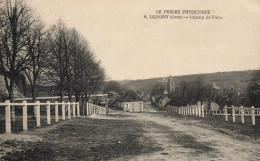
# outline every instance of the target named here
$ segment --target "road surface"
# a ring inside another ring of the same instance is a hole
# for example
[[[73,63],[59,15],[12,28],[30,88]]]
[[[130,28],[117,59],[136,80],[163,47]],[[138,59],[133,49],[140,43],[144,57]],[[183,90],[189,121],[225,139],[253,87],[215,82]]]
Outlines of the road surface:
[[[181,161],[190,160],[206,160],[204,161],[213,160],[233,160],[237,161],[254,160],[260,160],[260,140],[251,140],[250,138],[241,140],[240,137],[232,136],[213,130],[210,126],[206,126],[201,124],[195,120],[187,122],[183,122],[171,116],[165,118],[165,114],[155,113],[148,113],[149,109],[154,112],[153,106],[147,106],[146,110],[148,112],[141,113],[124,113],[122,114],[133,116],[124,119],[132,119],[139,122],[144,125],[145,132],[146,137],[150,138],[163,148],[163,150],[150,154],[145,154],[137,156],[128,156],[120,158],[114,160],[177,160]]]

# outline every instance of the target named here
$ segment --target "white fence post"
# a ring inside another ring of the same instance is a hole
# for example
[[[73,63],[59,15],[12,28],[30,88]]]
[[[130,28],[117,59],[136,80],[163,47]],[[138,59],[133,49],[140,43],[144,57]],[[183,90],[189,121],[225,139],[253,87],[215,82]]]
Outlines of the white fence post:
[[[241,123],[244,124],[244,110],[242,105],[241,108]]]
[[[82,115],[86,114],[85,113],[84,101],[82,101]]]
[[[80,107],[79,102],[75,103],[77,104],[77,116],[80,117]]]
[[[62,105],[62,120],[65,120],[65,102],[63,100]]]
[[[201,106],[202,110],[202,117],[204,117],[204,105]]]
[[[57,123],[59,119],[58,116],[59,118],[58,113],[58,103],[59,102],[55,101],[55,120]]]
[[[224,107],[225,120],[226,121],[228,121],[227,108],[227,106]]]
[[[232,107],[232,119],[234,123],[235,121],[235,109],[233,105]]]
[[[10,100],[6,100],[5,102],[7,105],[5,107],[5,126],[6,128],[5,127],[6,133],[11,133],[11,111]]]
[[[89,105],[87,101],[86,103],[86,113],[87,117],[89,114],[89,110],[88,109]]]
[[[50,101],[47,101],[47,105],[48,103],[47,108],[47,124],[50,125],[51,124],[51,120],[50,107]]]
[[[76,116],[75,111],[75,102],[73,102],[73,118],[77,117]]]
[[[27,102],[28,101],[23,101],[23,105],[24,103],[25,105],[24,104],[22,108],[23,108],[23,130],[26,131],[28,130],[28,124],[27,120],[28,122],[27,111],[27,103],[26,105]]]
[[[252,125],[255,125],[255,111],[254,106],[252,106],[251,113],[252,121]]]
[[[198,116],[201,117],[201,106],[199,104],[198,109]]]
[[[40,101],[36,101],[36,105],[37,103],[36,108],[36,119],[37,127],[40,127],[41,126],[40,117],[41,117],[40,114]]]
[[[68,109],[68,119],[71,119],[71,105],[69,101],[67,105]]]

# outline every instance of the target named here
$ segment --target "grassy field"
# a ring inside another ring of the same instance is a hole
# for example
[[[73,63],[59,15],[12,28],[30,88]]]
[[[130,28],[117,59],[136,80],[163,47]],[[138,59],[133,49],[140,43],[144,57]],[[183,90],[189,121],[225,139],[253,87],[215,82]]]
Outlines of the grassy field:
[[[216,115],[205,115],[205,118],[193,116],[186,116],[170,113],[163,113],[164,117],[174,117],[178,119],[179,120],[183,120],[184,124],[193,124],[192,120],[196,120],[200,122],[199,123],[206,125],[204,126],[208,125],[214,130],[224,133],[228,134],[227,130],[233,133],[242,134],[239,136],[243,137],[244,136],[242,135],[251,137],[253,139],[259,139],[260,137],[260,117],[256,117],[256,124],[254,127],[251,123],[251,118],[250,116],[246,116],[245,118],[245,122],[244,126],[241,122],[241,118],[240,116],[236,116],[236,121],[234,124],[232,121],[232,116],[228,116],[228,122],[225,122],[225,120],[224,116]]]
[[[16,133],[14,134],[21,132],[23,129],[23,123],[22,116],[16,116],[16,120],[15,122],[11,122],[11,129],[12,133]],[[28,116],[28,130],[31,130],[37,128],[36,124],[36,120],[31,117],[33,116]],[[0,134],[6,133],[5,132],[5,123],[4,116],[1,120],[0,118]],[[47,118],[43,116],[42,118],[41,116],[41,127],[46,127],[47,125]],[[55,124],[55,119],[52,115],[51,120],[52,125],[54,122]],[[61,121],[61,116],[60,119]]]
[[[156,146],[153,141],[143,136],[144,130],[142,129],[142,125],[135,121],[115,120],[100,120],[83,118],[79,118],[71,121],[67,121],[63,124],[58,124],[57,128],[49,131],[36,132],[32,133],[41,136],[43,140],[35,143],[25,142],[9,141],[3,142],[1,146],[14,146],[27,147],[18,151],[8,153],[0,160],[72,160],[107,160],[120,157],[120,156],[135,155],[152,152],[160,149],[160,147]]]

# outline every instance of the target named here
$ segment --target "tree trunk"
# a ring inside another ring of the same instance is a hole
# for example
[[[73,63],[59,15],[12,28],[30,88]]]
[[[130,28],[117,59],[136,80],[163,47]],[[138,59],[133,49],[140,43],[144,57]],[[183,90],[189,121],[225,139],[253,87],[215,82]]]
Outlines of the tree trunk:
[[[9,95],[9,99],[12,104],[14,101],[14,91],[13,93],[14,87],[14,82],[15,81],[11,80],[13,78],[10,78],[10,85],[8,91]],[[11,118],[12,122],[15,122],[15,106],[11,106]]]
[[[35,103],[36,101],[36,83],[34,83],[31,85],[32,95],[32,102]],[[36,107],[37,106],[34,106],[33,111],[33,117],[31,118],[35,119],[37,114]]]
[[[60,93],[61,91],[60,96],[60,102],[64,101],[63,100],[64,95],[63,91],[63,87],[60,87]]]
[[[84,95],[81,96],[82,108],[82,113],[84,116],[86,106],[85,105],[86,103]]]
[[[35,103],[36,101],[36,86],[35,82],[32,86],[32,102]]]
[[[80,96],[78,92],[75,92],[75,96],[76,102],[80,102],[79,101],[80,97],[79,99]]]
[[[68,88],[68,96],[69,102],[72,102],[72,95],[71,90],[72,89]]]

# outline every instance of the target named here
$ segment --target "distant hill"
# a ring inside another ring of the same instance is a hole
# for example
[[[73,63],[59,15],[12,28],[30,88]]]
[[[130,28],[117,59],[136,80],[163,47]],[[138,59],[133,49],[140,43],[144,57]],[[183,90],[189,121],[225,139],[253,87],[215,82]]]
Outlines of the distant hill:
[[[203,74],[184,75],[180,76],[172,76],[173,83],[176,85],[181,81],[183,80],[187,81],[191,81],[199,77],[210,83],[216,87],[221,88],[219,89],[228,88],[232,88],[237,89],[240,91],[246,89],[247,86],[252,77],[258,70],[248,70],[246,71],[238,71],[226,72],[222,72]],[[122,86],[133,90],[137,90],[142,91],[147,94],[149,94],[154,87],[159,84],[162,86],[166,87],[166,83],[168,78],[168,76],[164,77],[154,78],[147,79],[137,80],[127,80],[119,81],[119,82]]]

